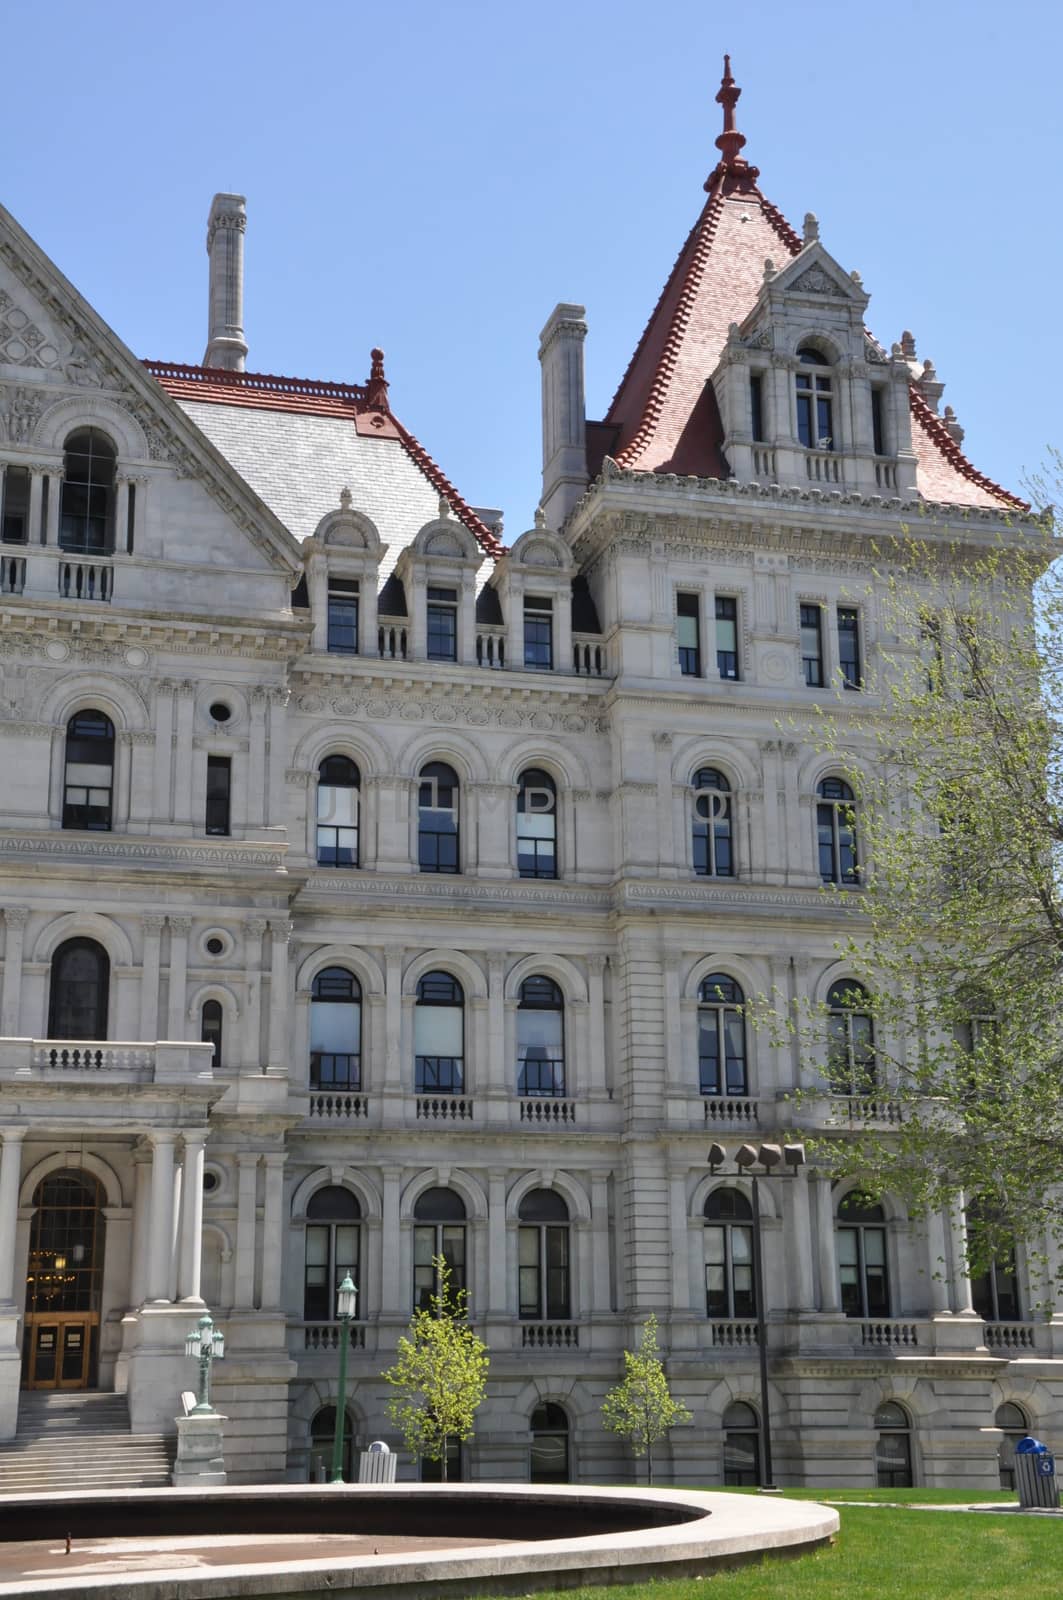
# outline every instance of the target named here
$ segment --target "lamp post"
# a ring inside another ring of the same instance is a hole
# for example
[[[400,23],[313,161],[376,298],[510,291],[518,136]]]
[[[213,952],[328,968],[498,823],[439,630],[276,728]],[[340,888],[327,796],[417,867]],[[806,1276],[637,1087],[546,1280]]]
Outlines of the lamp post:
[[[343,1441],[345,1422],[345,1401],[347,1374],[347,1361],[350,1323],[354,1319],[358,1291],[348,1272],[340,1283],[337,1293],[337,1315],[340,1325],[340,1354],[338,1392],[332,1463],[330,1483],[343,1483]]]
[[[185,1351],[187,1358],[199,1360],[199,1385],[196,1405],[191,1414],[196,1415],[215,1414],[210,1401],[210,1378],[213,1361],[225,1357],[224,1335],[221,1329],[215,1326],[209,1312],[205,1312],[186,1336]]]
[[[804,1144],[772,1144],[761,1145],[743,1144],[735,1154],[735,1164],[751,1179],[753,1220],[753,1262],[760,1386],[760,1489],[774,1492],[767,1354],[767,1334],[760,1205],[758,1175],[754,1168],[759,1165],[769,1174],[784,1162],[792,1177],[806,1159]],[[713,1143],[708,1153],[708,1164],[714,1174],[727,1158],[727,1152],[719,1143]]]

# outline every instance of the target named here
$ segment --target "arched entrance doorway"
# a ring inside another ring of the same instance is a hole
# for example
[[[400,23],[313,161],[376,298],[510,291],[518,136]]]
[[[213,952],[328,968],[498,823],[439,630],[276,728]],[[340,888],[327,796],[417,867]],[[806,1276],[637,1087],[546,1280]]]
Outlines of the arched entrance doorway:
[[[104,1249],[103,1188],[94,1176],[85,1172],[61,1170],[46,1176],[35,1191],[28,1264],[23,1353],[23,1382],[26,1387],[75,1389],[95,1386],[98,1362],[100,1297]]]

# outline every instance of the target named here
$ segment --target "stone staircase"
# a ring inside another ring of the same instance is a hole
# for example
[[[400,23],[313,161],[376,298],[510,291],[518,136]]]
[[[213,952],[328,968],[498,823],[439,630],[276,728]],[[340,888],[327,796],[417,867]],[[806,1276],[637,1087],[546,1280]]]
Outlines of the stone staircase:
[[[160,1434],[131,1434],[125,1395],[87,1391],[24,1391],[21,1395],[16,1437],[0,1443],[0,1494],[30,1494],[83,1489],[129,1489],[168,1486],[171,1481],[173,1442]]]

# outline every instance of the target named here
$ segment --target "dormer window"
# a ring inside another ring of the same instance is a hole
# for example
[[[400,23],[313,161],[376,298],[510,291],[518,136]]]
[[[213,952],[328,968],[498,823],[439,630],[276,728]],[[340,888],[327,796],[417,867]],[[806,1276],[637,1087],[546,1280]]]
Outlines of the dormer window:
[[[832,380],[829,372],[813,370],[830,367],[829,357],[810,346],[802,346],[797,353],[798,360],[811,370],[797,372],[796,379],[797,418],[799,440],[807,449],[830,450],[835,449]]]
[[[116,452],[110,440],[100,430],[88,427],[69,435],[64,447],[64,475],[61,489],[59,543],[62,550],[88,553],[110,553],[114,550]]]
[[[763,385],[763,377],[761,373],[751,373],[749,381],[751,420],[751,434],[754,442],[764,442],[766,437],[764,429]]]

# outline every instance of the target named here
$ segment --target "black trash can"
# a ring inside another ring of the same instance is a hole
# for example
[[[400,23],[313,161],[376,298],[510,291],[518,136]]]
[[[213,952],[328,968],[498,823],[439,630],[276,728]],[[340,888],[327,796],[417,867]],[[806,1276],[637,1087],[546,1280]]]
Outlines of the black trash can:
[[[1045,1444],[1028,1435],[1015,1446],[1015,1472],[1020,1504],[1022,1508],[1059,1508],[1059,1493],[1056,1480],[1055,1459]]]

